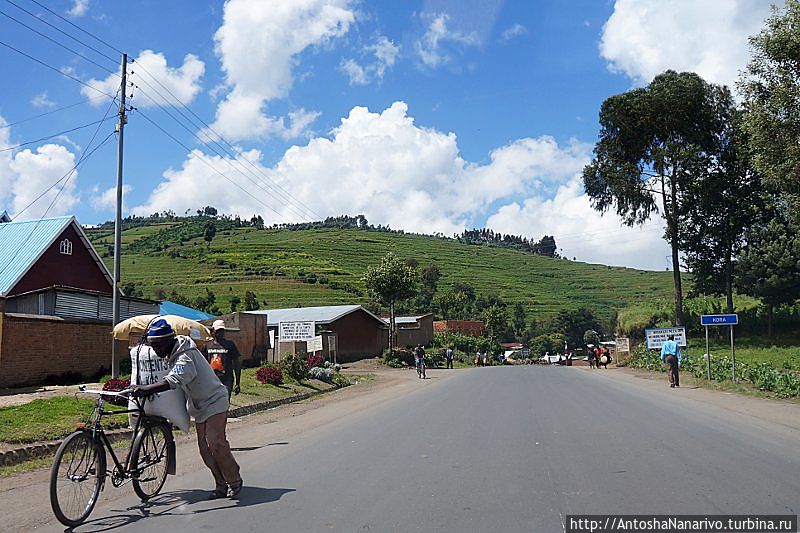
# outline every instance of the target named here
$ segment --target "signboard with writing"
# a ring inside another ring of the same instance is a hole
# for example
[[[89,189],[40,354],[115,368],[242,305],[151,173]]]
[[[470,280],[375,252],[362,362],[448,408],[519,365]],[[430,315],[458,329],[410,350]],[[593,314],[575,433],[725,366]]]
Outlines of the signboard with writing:
[[[615,340],[616,344],[615,348],[617,352],[630,352],[630,345],[629,338],[616,338]]]
[[[736,325],[738,324],[738,314],[722,314],[718,315],[701,315],[701,326],[713,326]]]
[[[315,325],[313,321],[298,321],[294,322],[279,322],[279,338],[280,342],[306,341],[315,337]]]
[[[313,352],[322,351],[323,347],[322,335],[316,336],[311,339],[306,341],[307,347],[307,352]]]
[[[661,349],[663,345],[668,339],[669,335],[674,335],[674,339],[680,347],[687,347],[686,336],[686,331],[685,327],[681,326],[680,327],[664,328],[659,328],[645,329],[647,349]]]

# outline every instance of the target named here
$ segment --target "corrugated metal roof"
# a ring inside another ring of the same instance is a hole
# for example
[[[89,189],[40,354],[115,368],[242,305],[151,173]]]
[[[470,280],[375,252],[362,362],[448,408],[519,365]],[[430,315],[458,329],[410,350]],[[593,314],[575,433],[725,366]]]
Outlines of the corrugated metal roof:
[[[267,314],[268,326],[276,326],[281,322],[306,321],[312,321],[318,324],[327,324],[332,322],[363,307],[359,305],[340,305],[338,306],[327,306],[261,310],[247,312],[254,314]],[[384,321],[366,310],[365,311],[382,323]]]
[[[418,320],[428,315],[420,315],[418,316],[399,316],[395,317],[395,324],[412,324],[418,322]],[[384,320],[388,320],[388,318],[384,318]]]
[[[215,316],[190,307],[185,306],[169,301],[163,301],[160,306],[160,314],[165,315],[175,315],[192,320],[196,320],[197,321],[212,318]]]
[[[14,222],[0,223],[0,296],[7,294],[19,280],[20,278],[73,220],[73,216],[66,216]]]

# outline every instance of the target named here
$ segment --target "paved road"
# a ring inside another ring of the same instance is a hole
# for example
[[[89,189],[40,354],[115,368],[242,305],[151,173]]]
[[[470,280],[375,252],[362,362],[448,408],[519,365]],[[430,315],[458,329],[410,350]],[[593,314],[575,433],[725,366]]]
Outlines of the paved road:
[[[576,368],[532,367],[475,368],[441,380],[444,371],[430,371],[431,379],[418,382],[418,390],[333,423],[315,428],[286,443],[262,442],[263,446],[237,452],[247,484],[238,500],[205,501],[209,476],[203,471],[169,479],[164,494],[143,508],[133,496],[100,505],[86,524],[75,531],[122,530],[198,531],[207,530],[296,532],[301,531],[349,531],[562,532],[564,515],[582,513],[682,513],[691,514],[760,513],[797,514],[800,507],[800,457],[796,434],[683,397],[684,389],[643,387]]]

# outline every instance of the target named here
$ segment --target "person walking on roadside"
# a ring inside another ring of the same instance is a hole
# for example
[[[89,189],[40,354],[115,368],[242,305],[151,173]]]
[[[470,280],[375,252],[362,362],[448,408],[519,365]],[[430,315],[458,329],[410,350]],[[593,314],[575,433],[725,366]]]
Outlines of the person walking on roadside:
[[[229,403],[232,393],[238,395],[240,391],[241,369],[241,355],[235,343],[225,338],[226,328],[223,320],[217,320],[213,322],[212,328],[214,339],[205,346],[202,351],[220,381],[227,388]]]
[[[679,387],[679,366],[681,363],[681,354],[680,347],[674,339],[674,335],[669,335],[667,341],[662,345],[661,356],[662,361],[667,364],[670,383],[671,388]]]
[[[453,369],[454,356],[454,352],[452,348],[452,346],[448,346],[448,347],[445,352],[446,366],[447,369]]]
[[[147,341],[158,356],[167,360],[168,374],[159,382],[149,385],[131,387],[132,394],[138,398],[180,387],[186,394],[189,413],[195,418],[198,446],[203,461],[212,473],[216,485],[210,496],[212,499],[239,495],[243,485],[239,466],[232,454],[226,435],[227,412],[229,407],[226,388],[217,377],[208,362],[192,340],[188,336],[177,335],[167,321],[161,318],[151,324],[146,334]]]
[[[592,368],[592,369],[596,368],[596,359],[595,355],[594,346],[593,344],[588,344],[587,347],[587,357],[589,364],[590,368]]]

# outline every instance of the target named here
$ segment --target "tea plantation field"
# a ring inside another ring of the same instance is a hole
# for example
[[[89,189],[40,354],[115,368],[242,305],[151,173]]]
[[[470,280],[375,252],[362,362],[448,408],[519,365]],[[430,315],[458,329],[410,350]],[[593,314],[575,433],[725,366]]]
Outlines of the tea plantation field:
[[[400,257],[417,259],[421,268],[435,261],[442,273],[437,290],[444,291],[455,281],[468,282],[481,294],[496,293],[509,302],[522,302],[530,318],[545,319],[561,310],[588,307],[605,319],[611,319],[616,311],[634,302],[671,296],[671,273],[645,271],[547,258],[510,249],[465,244],[452,240],[429,236],[353,229],[259,230],[251,227],[226,229],[218,232],[209,246],[197,232],[187,232],[186,223],[180,221],[128,229],[123,232],[122,283],[135,282],[147,297],[154,297],[158,289],[193,297],[204,294],[207,287],[214,291],[221,309],[228,310],[231,296],[243,297],[245,290],[252,291],[270,307],[306,306],[364,302],[368,299],[361,278],[367,267],[376,263],[390,250]],[[110,269],[113,237],[107,230],[89,230],[90,237]]]

